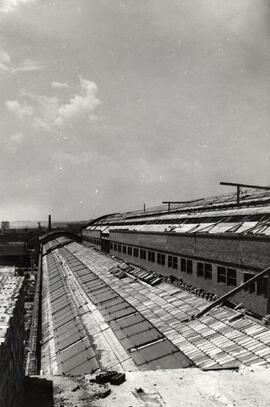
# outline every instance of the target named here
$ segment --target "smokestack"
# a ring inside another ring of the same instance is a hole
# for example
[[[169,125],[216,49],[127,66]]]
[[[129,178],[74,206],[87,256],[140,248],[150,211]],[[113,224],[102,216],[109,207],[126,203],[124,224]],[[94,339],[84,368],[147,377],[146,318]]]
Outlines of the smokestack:
[[[48,230],[50,233],[51,229],[51,214],[49,214],[48,217]]]

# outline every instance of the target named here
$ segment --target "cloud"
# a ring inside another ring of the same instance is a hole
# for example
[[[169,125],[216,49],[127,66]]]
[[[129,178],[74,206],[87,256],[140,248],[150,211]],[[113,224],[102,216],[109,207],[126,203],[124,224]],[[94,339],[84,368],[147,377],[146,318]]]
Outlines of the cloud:
[[[30,117],[31,116],[33,115],[33,107],[25,102],[21,103],[19,101],[15,100],[10,100],[6,102],[6,104],[7,108],[13,113],[14,113],[17,118],[21,119],[26,116]]]
[[[8,72],[10,69],[11,58],[10,56],[5,50],[1,49],[0,50],[0,72]]]
[[[56,118],[60,103],[59,98],[55,96],[49,97],[44,95],[40,96],[31,95],[31,97],[37,105],[35,112],[35,116],[33,120],[33,127],[37,129],[39,128],[45,130],[49,131],[53,128],[53,124]]]
[[[97,107],[101,102],[97,97],[98,88],[95,83],[86,79],[80,78],[80,92],[70,99],[69,103],[61,103],[60,97],[54,96],[36,95],[25,92],[22,92],[20,96],[31,98],[31,105],[26,105],[32,108],[33,116],[33,120],[32,124],[34,128],[39,129],[47,130],[47,131],[59,129],[59,127],[63,127],[67,123],[73,121],[79,118],[89,121],[92,121],[96,119],[94,112]],[[68,84],[57,82],[52,82],[52,88],[63,88],[68,87]],[[19,108],[12,100],[7,103],[8,108],[13,111]]]
[[[14,154],[20,149],[22,145],[24,140],[24,136],[22,133],[18,132],[10,136],[9,139],[6,140],[4,146],[3,146],[5,150],[8,154]]]
[[[59,126],[63,125],[65,121],[71,119],[75,118],[79,116],[86,115],[90,120],[93,119],[93,114],[95,109],[101,102],[96,96],[98,89],[97,85],[93,82],[82,78],[80,78],[81,92],[73,97],[68,104],[64,104],[59,107],[58,111],[58,115],[55,121],[55,125]]]
[[[12,68],[12,73],[21,72],[29,72],[38,71],[42,69],[42,67],[40,64],[33,60],[28,58],[25,58],[22,62],[22,63],[17,66]]]
[[[14,12],[19,6],[24,4],[33,3],[36,1],[34,0],[0,0],[0,12],[8,14],[6,13],[9,13]]]
[[[67,123],[73,122],[74,120],[79,119],[83,122],[97,120],[94,111],[101,102],[97,97],[98,86],[95,83],[86,79],[80,78],[80,93],[71,98],[70,99],[69,103],[61,103],[60,97],[54,96],[37,95],[23,91],[20,93],[19,98],[25,98],[22,102],[20,100],[10,100],[6,101],[6,105],[9,111],[13,113],[18,119],[29,117],[33,128],[49,131],[55,131],[62,127]],[[65,87],[63,83],[61,87]]]
[[[68,88],[68,84],[67,83],[63,83],[55,81],[54,80],[51,84],[51,87],[56,89],[59,88]]]
[[[13,134],[10,138],[10,142],[16,144],[21,144],[24,138],[23,134],[21,133],[17,133]]]
[[[15,74],[19,72],[30,72],[37,71],[42,69],[41,65],[35,61],[29,58],[25,58],[20,62],[17,65],[13,63],[11,57],[7,51],[2,48],[0,48],[0,73],[5,74]]]

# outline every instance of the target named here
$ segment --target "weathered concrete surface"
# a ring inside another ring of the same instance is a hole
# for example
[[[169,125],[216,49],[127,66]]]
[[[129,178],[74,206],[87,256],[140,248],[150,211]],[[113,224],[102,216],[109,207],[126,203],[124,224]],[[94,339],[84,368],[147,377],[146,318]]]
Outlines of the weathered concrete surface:
[[[95,405],[105,407],[127,406],[138,407],[146,406],[149,407],[153,406],[159,407],[163,406],[170,407],[182,406],[187,407],[231,407],[235,406],[240,407],[270,406],[270,395],[267,390],[269,381],[269,370],[261,368],[255,371],[251,369],[237,372],[233,371],[204,372],[198,369],[188,369],[163,371],[129,372],[126,375],[127,381],[120,386],[111,386],[112,392],[106,399],[97,401]],[[144,392],[137,392],[141,388]]]
[[[119,386],[107,385],[98,385],[89,381],[95,376],[87,375],[83,377],[72,378],[60,376],[47,377],[47,382],[53,379],[54,407],[64,406],[69,407],[117,407],[121,406],[126,407],[206,407],[268,407],[270,403],[270,394],[268,390],[269,378],[269,368],[258,368],[254,370],[250,368],[246,368],[239,371],[211,371],[205,372],[195,368],[193,369],[178,369],[170,370],[126,372],[126,381]],[[52,407],[48,398],[48,403],[41,406]],[[110,394],[106,395],[108,389]]]

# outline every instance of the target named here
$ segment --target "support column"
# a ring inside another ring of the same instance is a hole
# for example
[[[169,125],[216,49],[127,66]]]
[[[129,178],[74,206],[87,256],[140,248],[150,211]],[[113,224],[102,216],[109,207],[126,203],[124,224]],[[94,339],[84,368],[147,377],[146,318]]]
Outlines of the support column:
[[[270,270],[268,274],[267,289],[267,308],[266,313],[269,314],[270,314]]]

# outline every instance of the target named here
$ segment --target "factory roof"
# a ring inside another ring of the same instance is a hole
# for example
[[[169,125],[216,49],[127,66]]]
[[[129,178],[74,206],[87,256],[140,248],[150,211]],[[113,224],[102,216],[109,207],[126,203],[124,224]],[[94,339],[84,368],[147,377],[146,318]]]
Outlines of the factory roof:
[[[137,267],[131,269],[125,263],[95,250],[74,242],[69,242],[63,247],[59,247],[59,243],[64,243],[65,238],[60,238],[46,246],[45,250],[52,250],[50,254],[56,256],[55,270],[61,266],[61,262],[66,265],[77,282],[100,313],[126,352],[133,360],[139,369],[153,369],[189,366],[193,364],[198,367],[205,369],[245,366],[269,365],[270,359],[270,330],[259,321],[252,318],[239,311],[223,306],[216,307],[200,318],[191,319],[195,314],[209,304],[207,300],[179,287],[163,282],[157,286],[153,286],[142,281],[142,274],[146,272]],[[55,284],[60,291],[63,283],[55,277]],[[61,318],[68,318],[66,311]],[[60,298],[57,304],[60,308]],[[68,315],[73,316],[71,310]]]
[[[221,196],[202,199],[185,203],[170,205],[170,210],[165,206],[149,208],[144,211],[138,211],[115,214],[104,216],[93,221],[87,226],[86,230],[92,230],[100,231],[105,234],[115,231],[158,232],[189,233],[222,234],[264,236],[270,236],[270,192],[266,191],[260,192],[250,189],[242,193],[240,204],[237,203],[235,194]]]

